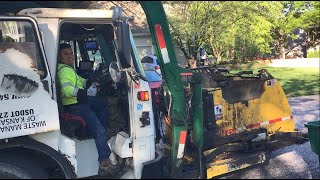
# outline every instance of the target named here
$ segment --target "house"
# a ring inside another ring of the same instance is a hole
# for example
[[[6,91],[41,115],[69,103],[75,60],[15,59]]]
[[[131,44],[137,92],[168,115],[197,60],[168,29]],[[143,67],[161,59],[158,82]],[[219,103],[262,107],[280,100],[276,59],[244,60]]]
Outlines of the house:
[[[140,4],[136,1],[90,1],[92,2],[90,6],[88,7],[91,9],[109,9],[114,6],[116,6],[121,7],[123,11],[126,16],[133,17],[133,20],[130,25],[134,40],[138,51],[138,55],[139,55],[141,59],[145,56],[149,54],[155,54],[154,45],[152,44],[152,40],[148,25],[147,23],[145,14]],[[178,63],[182,65],[187,64],[187,60],[186,59],[182,52],[177,48],[175,48]],[[163,7],[164,6],[166,13],[170,13],[171,8],[169,4],[164,3]]]

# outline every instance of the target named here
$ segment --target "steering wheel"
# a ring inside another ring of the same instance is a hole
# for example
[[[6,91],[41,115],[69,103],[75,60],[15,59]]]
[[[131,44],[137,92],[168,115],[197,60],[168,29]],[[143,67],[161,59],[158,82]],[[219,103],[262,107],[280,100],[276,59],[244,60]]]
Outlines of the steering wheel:
[[[110,80],[111,82],[111,78],[109,73],[108,70],[104,64],[105,63],[99,63],[95,69],[94,72],[90,74],[88,79],[93,82],[97,82],[101,85],[104,84],[109,83]]]

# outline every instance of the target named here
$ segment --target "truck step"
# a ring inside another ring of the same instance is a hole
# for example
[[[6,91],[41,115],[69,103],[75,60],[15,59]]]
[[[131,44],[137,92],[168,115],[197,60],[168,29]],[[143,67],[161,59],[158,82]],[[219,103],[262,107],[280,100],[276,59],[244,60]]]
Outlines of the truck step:
[[[263,151],[259,151],[261,152],[245,153],[241,153],[225,154],[220,156],[216,159],[206,165],[207,179],[211,178],[226,174],[232,172],[250,167],[254,165],[262,164],[268,161],[268,154]]]

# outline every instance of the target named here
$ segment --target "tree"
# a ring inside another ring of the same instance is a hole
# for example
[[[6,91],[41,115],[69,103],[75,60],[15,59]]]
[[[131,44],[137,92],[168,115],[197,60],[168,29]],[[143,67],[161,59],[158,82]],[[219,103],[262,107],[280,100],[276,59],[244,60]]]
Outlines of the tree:
[[[305,30],[306,34],[306,49],[308,49],[312,47],[315,47],[320,44],[320,2],[318,1],[312,1],[307,3],[308,10],[302,14],[301,14],[300,18],[303,23],[302,24],[301,28],[302,28]]]
[[[286,52],[285,49],[286,44],[289,39],[294,39],[299,38],[293,34],[294,30],[299,28],[307,31],[310,35],[314,37],[318,35],[318,38],[315,38],[307,40],[308,47],[313,46],[319,43],[319,2],[303,1],[281,1],[283,9],[282,13],[276,18],[274,19],[273,24],[274,24],[273,35],[274,39],[278,41],[277,44],[278,50],[280,53],[280,58],[285,59]],[[302,45],[305,46],[305,41]],[[300,45],[302,44],[298,44],[296,45]]]
[[[202,37],[204,28],[199,28],[206,23],[204,18],[205,14],[198,13],[194,13],[195,9],[194,8],[201,8],[193,6],[194,2],[186,1],[180,1],[178,2],[174,1],[170,4],[176,9],[172,12],[168,13],[168,18],[171,29],[171,34],[174,40],[177,45],[182,51],[184,55],[188,60],[192,59],[196,59],[196,55],[199,48],[203,43]],[[194,7],[192,10],[190,7]],[[200,11],[204,13],[206,11]]]
[[[211,26],[221,27],[220,32],[209,32],[214,33],[218,36],[220,35],[219,40],[224,39],[224,45],[220,40],[219,44],[223,46],[222,52],[225,52],[225,56],[230,59],[245,60],[250,57],[251,59],[259,53],[263,53],[270,52],[270,48],[269,44],[272,42],[272,38],[269,33],[272,27],[272,25],[269,20],[270,19],[269,15],[273,13],[274,8],[274,4],[270,2],[233,2],[224,2],[220,3],[218,9],[219,9],[217,13],[220,17],[216,19],[212,19]],[[215,41],[218,41],[217,37]]]
[[[173,12],[168,14],[168,18],[171,26],[173,39],[184,53],[187,59],[195,59],[198,51],[200,47],[207,47],[219,62],[224,59],[241,61],[271,53],[271,49],[275,47],[281,58],[285,58],[285,54],[290,51],[285,49],[288,43],[288,40],[297,38],[293,31],[299,28],[305,30],[308,36],[306,44],[307,47],[313,47],[319,43],[319,2],[301,1],[303,2],[291,1],[229,1],[189,1],[185,2],[176,2],[172,3],[175,7]]]
[[[172,34],[173,38],[183,52],[187,52],[186,49],[190,53],[185,53],[187,59],[194,58],[200,47],[207,46],[219,62],[222,58],[231,59],[235,58],[246,59],[246,55],[254,56],[258,52],[269,52],[270,50],[269,44],[271,43],[272,39],[269,33],[272,26],[269,20],[269,14],[262,14],[262,10],[272,11],[274,8],[271,2],[232,2],[203,1],[199,2],[181,2],[178,7],[174,7],[176,11],[169,15],[169,21],[172,27]],[[245,52],[249,49],[246,47],[250,45],[249,52]],[[196,39],[192,39],[192,37],[197,37]]]

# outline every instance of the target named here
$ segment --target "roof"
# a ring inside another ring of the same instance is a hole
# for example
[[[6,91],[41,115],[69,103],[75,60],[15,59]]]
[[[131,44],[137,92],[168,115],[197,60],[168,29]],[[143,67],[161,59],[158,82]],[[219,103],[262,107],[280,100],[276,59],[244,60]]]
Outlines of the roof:
[[[136,1],[92,1],[92,4],[88,7],[91,9],[109,9],[114,6],[116,6],[121,7],[125,15],[133,17],[133,22],[131,22],[131,30],[133,34],[149,34],[149,27],[148,27],[145,14],[140,4]]]
[[[86,8],[93,2],[91,1],[0,1],[0,14],[12,13],[15,14],[19,12],[21,10],[27,8],[72,8],[76,8],[80,9],[82,8]]]
[[[34,15],[37,17],[47,17],[52,18],[50,17],[59,18],[95,18],[108,19],[112,19],[113,14],[113,10],[95,9],[97,10],[89,9],[79,9],[61,8],[27,8],[29,9],[24,9],[18,13],[21,15],[30,15],[28,14]]]
[[[17,13],[21,10],[27,8],[74,8],[79,9],[83,8],[94,9],[105,9],[109,10],[111,7],[116,6],[121,7],[124,12],[125,16],[132,16],[134,19],[131,24],[132,34],[149,34],[149,29],[147,23],[145,14],[140,4],[136,1],[15,1],[13,4],[12,1],[0,1],[0,14],[13,13]],[[168,10],[172,10],[172,6],[168,3],[163,2],[163,6],[168,13]]]

